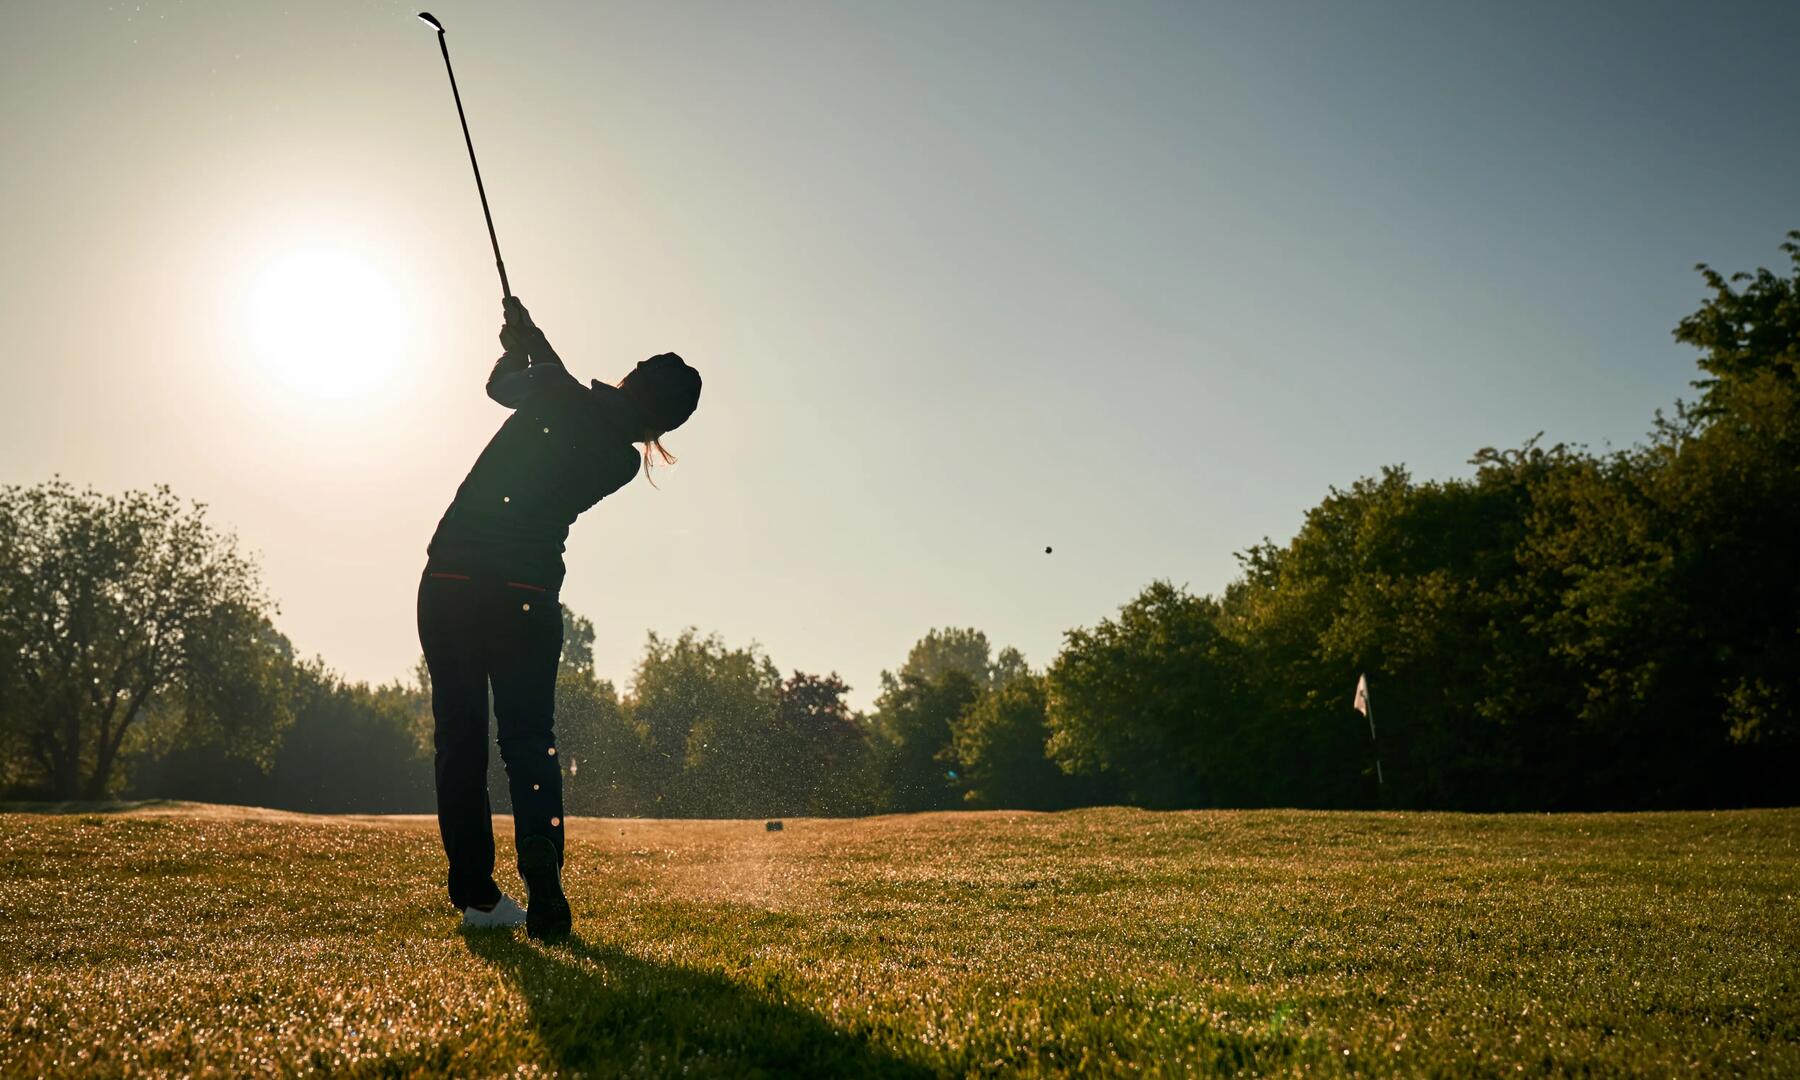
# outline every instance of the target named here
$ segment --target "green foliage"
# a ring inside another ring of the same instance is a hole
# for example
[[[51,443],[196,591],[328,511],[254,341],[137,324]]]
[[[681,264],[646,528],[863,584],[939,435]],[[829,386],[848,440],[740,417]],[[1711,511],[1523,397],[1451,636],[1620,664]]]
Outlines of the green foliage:
[[[965,803],[978,808],[1055,809],[1072,804],[1077,795],[1076,784],[1046,756],[1050,731],[1047,722],[1046,679],[1027,671],[981,693],[951,724],[953,758],[961,764]]]
[[[1031,675],[1021,653],[1008,646],[995,655],[985,633],[974,628],[933,628],[911,647],[898,673],[884,671],[871,722],[878,806],[892,811],[949,809],[967,797],[986,805],[987,794],[968,795],[969,781],[954,733],[979,698]],[[988,770],[987,787],[1007,783],[993,775],[994,759],[990,757],[976,767]],[[987,750],[985,736],[976,735],[969,748]],[[1025,787],[1033,786],[1030,778],[1020,778]],[[1043,758],[1041,741],[1036,756]]]
[[[595,628],[591,620],[576,613],[566,605],[559,605],[562,624],[562,649],[559,659],[559,679],[591,680],[596,677],[593,652],[593,645],[596,635]]]
[[[937,683],[952,671],[963,673],[980,689],[987,689],[1028,673],[1028,667],[1021,653],[1008,645],[995,654],[985,633],[975,628],[944,627],[931,629],[911,647],[897,674],[884,671],[881,676],[884,692],[909,676],[923,683]]]
[[[1800,372],[1800,231],[1792,229],[1781,246],[1793,265],[1793,274],[1786,279],[1765,268],[1753,274],[1739,272],[1728,278],[1703,263],[1696,267],[1713,293],[1696,313],[1681,320],[1673,334],[1676,339],[1703,352],[1698,364],[1708,377],[1694,384],[1704,390],[1699,413],[1707,419],[1732,409],[1731,388],[1771,376],[1792,386]],[[1749,283],[1741,290],[1733,286]]]
[[[791,777],[772,810],[778,813],[817,816],[843,816],[869,812],[877,805],[870,733],[844,700],[850,688],[835,673],[822,677],[797,671],[782,684],[777,726],[788,748],[787,774]]]
[[[111,790],[120,759],[136,747],[213,741],[255,757],[289,719],[285,698],[291,650],[267,619],[270,608],[252,563],[238,552],[234,539],[211,528],[200,504],[183,504],[166,488],[104,496],[57,480],[31,487],[0,487],[0,654],[6,655],[0,704],[5,733],[0,742],[26,783],[56,798],[99,798]]]
[[[1216,805],[1229,797],[1235,767],[1233,739],[1245,716],[1234,644],[1221,632],[1219,604],[1210,598],[1196,597],[1165,582],[1156,582],[1120,611],[1118,618],[1067,633],[1064,648],[1048,671],[1048,753],[1065,771],[1101,777],[1111,791],[1130,802],[1153,806]]]
[[[617,736],[597,754],[605,768],[632,773],[617,782],[628,813],[665,816],[736,817],[855,814],[873,807],[869,735],[844,701],[848,688],[835,674],[823,677],[796,672],[786,681],[759,647],[729,648],[716,635],[703,637],[691,628],[672,640],[650,633],[627,699],[617,715]]]
[[[1675,333],[1702,350],[1702,402],[1659,420],[1646,445],[1602,456],[1563,446],[1479,451],[1472,478],[1419,482],[1397,467],[1327,495],[1286,545],[1261,544],[1242,555],[1244,573],[1216,603],[1158,583],[1097,628],[1073,631],[1050,671],[1050,752],[1067,770],[1106,778],[1119,798],[1147,805],[1366,805],[1498,809],[1727,805],[1789,800],[1800,746],[1800,438],[1800,233],[1784,245],[1796,273],[1723,276],[1701,267],[1713,295]],[[1376,790],[1366,726],[1349,708],[1351,687],[1365,673],[1375,689],[1387,786]]]
[[[429,704],[408,688],[343,682],[316,661],[304,666],[293,726],[287,731],[274,758],[273,768],[251,802],[270,806],[269,794],[282,793],[273,804],[309,812],[419,812],[433,806],[431,759],[419,751],[411,732],[418,712]]]
[[[563,638],[554,705],[556,730],[564,772],[564,804],[570,814],[616,816],[637,814],[653,804],[658,792],[649,787],[648,778],[656,773],[648,731],[627,712],[613,683],[597,676],[593,656],[594,626],[590,620],[562,606]],[[490,777],[490,790],[503,790],[505,785]]]
[[[885,685],[871,720],[874,733],[874,752],[882,808],[897,812],[950,809],[959,803],[959,766],[952,747],[952,726],[980,693],[976,682],[962,670],[949,669],[932,681],[907,672]]]
[[[912,677],[922,682],[939,682],[952,671],[959,672],[979,685],[985,685],[989,681],[991,662],[991,647],[985,633],[973,628],[932,628],[909,649],[908,655],[896,678]],[[884,685],[889,676],[884,672]]]
[[[130,790],[133,797],[169,797],[321,813],[421,813],[434,808],[430,748],[419,744],[417,730],[429,724],[429,697],[415,687],[393,684],[377,687],[343,681],[316,659],[295,664],[286,688],[292,721],[275,742],[262,747],[258,764],[230,754],[226,745],[210,741],[167,748],[133,762]]]
[[[664,760],[663,810],[690,816],[731,816],[757,812],[749,807],[763,804],[778,778],[780,751],[773,738],[780,688],[780,674],[758,647],[728,649],[716,635],[702,637],[690,628],[671,641],[651,633],[634,677],[631,715],[647,731],[653,749]]]
[[[647,729],[628,714],[613,684],[589,674],[584,676],[565,668],[558,678],[555,702],[557,740],[564,760],[564,801],[570,814],[613,816],[637,815],[654,805],[657,792],[649,787],[647,777],[655,772]]]

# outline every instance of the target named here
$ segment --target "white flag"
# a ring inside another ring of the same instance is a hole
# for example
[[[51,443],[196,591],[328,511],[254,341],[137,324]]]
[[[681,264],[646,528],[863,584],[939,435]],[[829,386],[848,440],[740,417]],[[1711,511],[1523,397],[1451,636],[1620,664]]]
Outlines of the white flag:
[[[1359,675],[1353,701],[1353,708],[1368,718],[1372,745],[1376,739],[1376,732],[1366,675]],[[1379,757],[1377,756],[1375,762],[1377,773],[1378,785],[1384,786],[1385,782]]]

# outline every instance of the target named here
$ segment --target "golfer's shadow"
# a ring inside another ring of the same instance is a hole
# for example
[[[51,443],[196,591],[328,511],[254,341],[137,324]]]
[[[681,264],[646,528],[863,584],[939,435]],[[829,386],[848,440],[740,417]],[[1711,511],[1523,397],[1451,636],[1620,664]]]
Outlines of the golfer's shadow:
[[[810,1012],[776,1002],[764,993],[709,972],[646,961],[608,946],[585,942],[577,935],[555,945],[541,945],[507,932],[465,932],[468,948],[516,984],[529,1006],[533,1023],[560,1070],[579,1075],[672,1075],[677,1073],[924,1077],[934,1074],[836,1028]]]

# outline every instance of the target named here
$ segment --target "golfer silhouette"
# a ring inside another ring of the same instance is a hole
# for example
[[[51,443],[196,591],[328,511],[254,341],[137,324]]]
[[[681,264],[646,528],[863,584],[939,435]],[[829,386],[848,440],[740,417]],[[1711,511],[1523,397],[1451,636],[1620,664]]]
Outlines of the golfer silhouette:
[[[464,479],[430,542],[418,598],[418,632],[431,679],[438,820],[447,858],[449,895],[469,928],[525,925],[533,938],[567,935],[572,919],[561,881],[564,841],[561,772],[554,735],[554,697],[562,640],[559,594],[565,571],[562,555],[569,528],[580,514],[649,468],[652,451],[673,462],[659,438],[684,423],[698,405],[700,374],[671,352],[646,359],[615,386],[580,383],[570,374],[518,298],[507,296],[501,340],[504,350],[487,381],[487,395],[512,411]],[[504,894],[493,878],[495,854],[487,779],[489,686],[511,796],[519,872],[529,892],[526,910]]]

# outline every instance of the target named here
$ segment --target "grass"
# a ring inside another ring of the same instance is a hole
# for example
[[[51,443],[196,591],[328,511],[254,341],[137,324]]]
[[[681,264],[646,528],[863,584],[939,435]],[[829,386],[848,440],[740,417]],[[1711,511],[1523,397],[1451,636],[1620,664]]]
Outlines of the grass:
[[[1800,811],[1540,817],[1262,812],[1161,814],[1113,809],[1053,814],[989,813],[792,822],[775,834],[755,822],[572,821],[568,876],[578,933],[566,945],[544,946],[511,932],[460,933],[441,891],[441,858],[430,819],[313,817],[175,804],[110,813],[0,814],[0,1075],[254,1075],[320,1071],[346,1075],[828,1075],[905,1077],[950,1074],[1800,1075]]]

